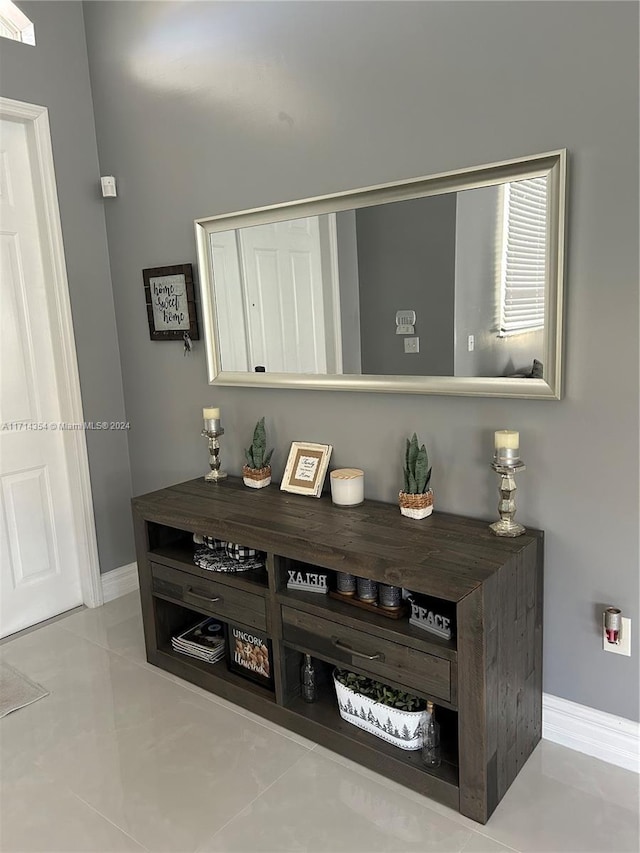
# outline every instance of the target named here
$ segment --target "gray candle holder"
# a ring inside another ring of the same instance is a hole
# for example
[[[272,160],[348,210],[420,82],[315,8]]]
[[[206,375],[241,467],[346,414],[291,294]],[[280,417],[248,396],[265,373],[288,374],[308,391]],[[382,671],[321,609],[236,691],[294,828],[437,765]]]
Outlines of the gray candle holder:
[[[219,439],[224,433],[224,428],[222,428],[220,419],[205,419],[205,426],[200,435],[208,438],[209,462],[210,470],[204,477],[205,481],[212,482],[216,482],[226,478],[228,473],[220,470],[221,463],[219,458],[220,446]]]
[[[526,528],[513,520],[516,513],[516,507],[514,495],[516,490],[515,474],[519,471],[523,471],[526,467],[519,457],[517,450],[501,448],[499,456],[497,449],[494,455],[494,460],[491,467],[501,476],[499,488],[500,498],[498,505],[498,511],[500,515],[500,520],[491,524],[490,529],[496,536],[513,537],[520,536],[526,532]]]

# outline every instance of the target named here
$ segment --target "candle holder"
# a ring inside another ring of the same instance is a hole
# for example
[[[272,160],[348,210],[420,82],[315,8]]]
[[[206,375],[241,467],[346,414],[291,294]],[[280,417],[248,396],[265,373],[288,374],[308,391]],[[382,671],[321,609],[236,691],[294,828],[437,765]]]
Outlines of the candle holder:
[[[518,450],[507,448],[500,448],[500,451],[496,450],[491,468],[501,476],[499,488],[500,498],[498,505],[498,511],[500,515],[500,520],[491,524],[490,529],[496,536],[515,537],[525,534],[525,527],[513,520],[516,513],[516,506],[514,496],[516,488],[515,476],[516,472],[525,470],[526,465],[519,459]]]
[[[227,473],[220,470],[221,463],[219,458],[220,444],[218,440],[220,436],[224,435],[224,430],[219,419],[205,419],[205,426],[200,435],[208,438],[209,462],[210,470],[204,477],[205,481],[215,482],[227,478]]]

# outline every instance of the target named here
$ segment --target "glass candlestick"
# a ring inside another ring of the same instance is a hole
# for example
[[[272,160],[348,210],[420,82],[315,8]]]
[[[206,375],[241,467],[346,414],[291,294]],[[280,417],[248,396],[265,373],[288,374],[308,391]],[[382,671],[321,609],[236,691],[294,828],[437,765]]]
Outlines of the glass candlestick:
[[[501,476],[499,488],[500,498],[498,509],[500,520],[491,524],[490,529],[496,536],[516,537],[525,533],[525,527],[513,520],[516,510],[514,495],[516,490],[515,476],[516,472],[525,470],[525,465],[520,459],[517,450],[501,448],[496,450],[491,468]]]
[[[425,765],[432,768],[440,767],[441,761],[440,732],[440,724],[436,721],[433,702],[427,701],[427,708],[428,720],[423,724],[421,735],[422,735],[421,754],[422,760]]]
[[[216,482],[227,477],[227,473],[220,470],[221,463],[219,457],[220,448],[219,437],[225,434],[219,418],[205,418],[205,425],[201,435],[208,438],[209,460],[210,470],[204,477],[205,481]]]

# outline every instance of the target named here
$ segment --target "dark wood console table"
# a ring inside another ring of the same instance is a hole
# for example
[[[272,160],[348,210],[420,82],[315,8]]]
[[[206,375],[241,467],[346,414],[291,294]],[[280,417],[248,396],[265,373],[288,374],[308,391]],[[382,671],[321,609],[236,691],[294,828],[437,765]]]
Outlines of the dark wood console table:
[[[421,522],[402,517],[397,506],[371,501],[354,508],[335,507],[327,495],[317,499],[281,492],[275,484],[260,490],[247,489],[236,477],[215,484],[196,479],[136,498],[132,501],[147,658],[150,662],[454,808],[474,820],[485,823],[541,737],[542,596],[543,534],[535,530],[515,539],[494,537],[485,522],[437,512]],[[341,720],[330,678],[320,684],[319,701],[309,705],[300,699],[300,664],[304,653],[311,654],[323,673],[341,665],[433,701],[442,727],[443,760],[439,769],[426,769],[418,752],[406,752]],[[287,570],[300,567],[345,571],[438,598],[455,606],[457,632],[449,641],[410,625],[407,619],[391,620],[326,596],[286,589]],[[274,689],[252,682],[229,670],[223,660],[213,665],[174,652],[170,636],[196,620],[199,613],[268,633],[273,643]],[[267,552],[266,570],[234,574],[212,573],[194,565],[192,533],[205,534]],[[375,649],[382,660],[365,659]]]

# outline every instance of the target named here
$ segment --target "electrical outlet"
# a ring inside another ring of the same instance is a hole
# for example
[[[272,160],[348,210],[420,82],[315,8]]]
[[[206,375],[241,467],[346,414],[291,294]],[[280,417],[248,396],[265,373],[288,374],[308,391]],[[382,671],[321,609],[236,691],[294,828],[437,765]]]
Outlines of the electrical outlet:
[[[419,353],[419,337],[406,337],[404,340],[404,353]]]
[[[603,641],[603,650],[609,652],[626,656],[631,656],[631,618],[621,617],[621,627],[618,644],[608,642],[604,625],[604,613],[603,615],[603,623],[602,627]]]

